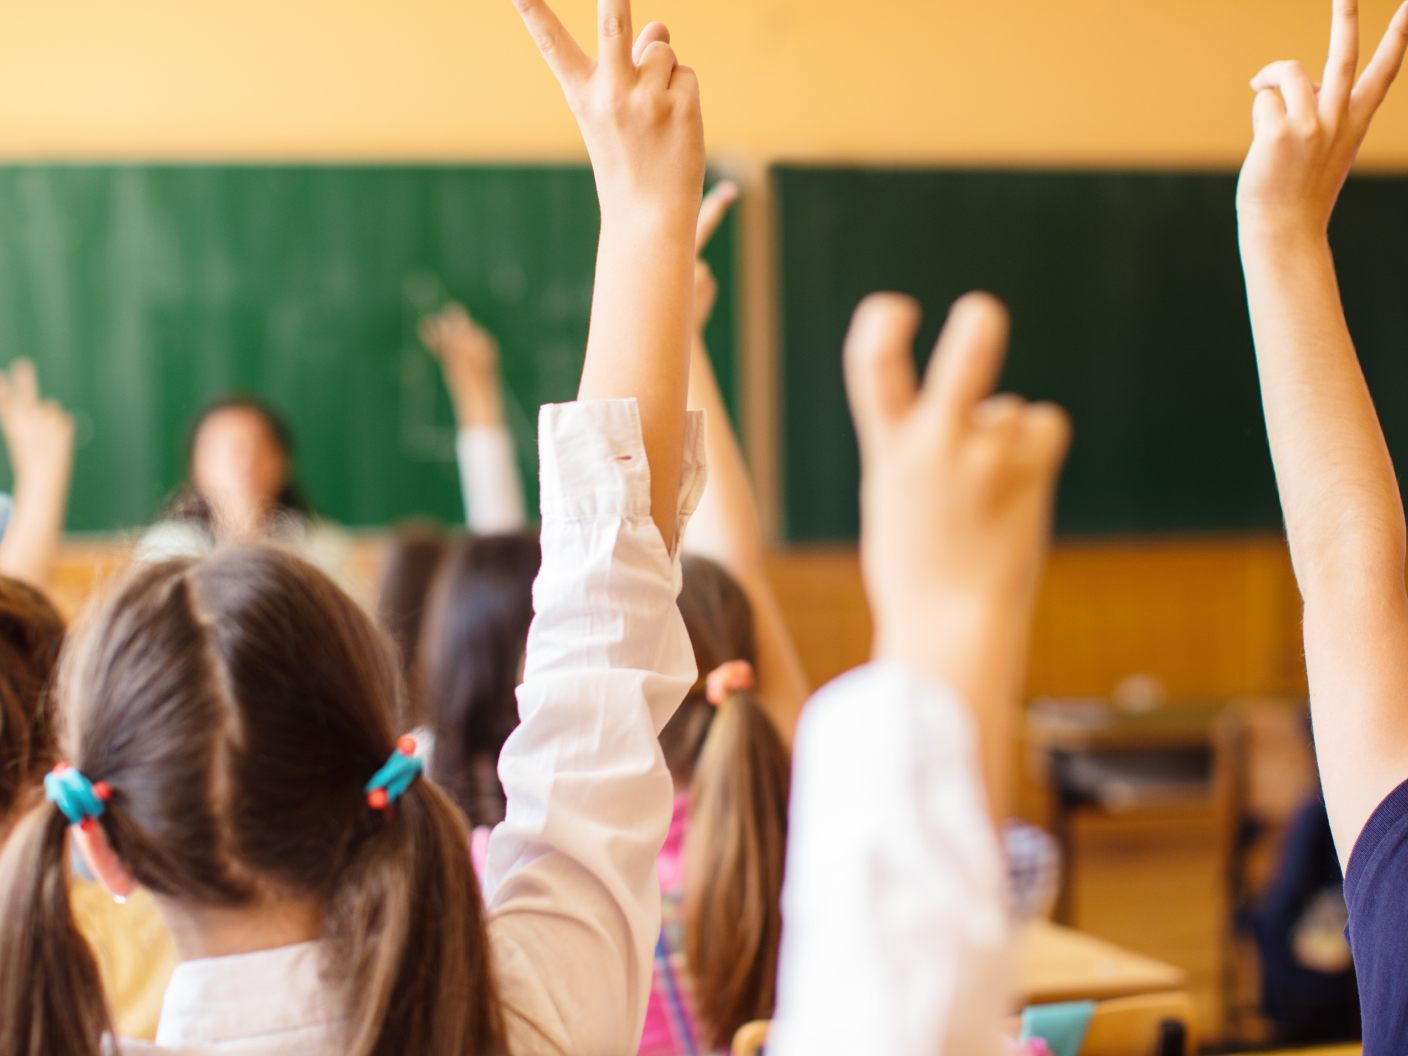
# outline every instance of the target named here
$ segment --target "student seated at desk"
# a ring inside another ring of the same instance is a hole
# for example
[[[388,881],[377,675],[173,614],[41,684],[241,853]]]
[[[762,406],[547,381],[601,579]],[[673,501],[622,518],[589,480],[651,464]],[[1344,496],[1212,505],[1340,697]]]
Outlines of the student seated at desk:
[[[1328,59],[1319,88],[1296,62],[1273,63],[1255,77],[1254,136],[1238,189],[1239,234],[1269,438],[1294,569],[1304,601],[1304,640],[1315,741],[1330,824],[1345,875],[1348,933],[1358,978],[1365,1056],[1396,1056],[1408,1047],[1408,930],[1403,896],[1408,880],[1408,593],[1405,589],[1405,520],[1399,482],[1344,318],[1328,236],[1330,217],[1355,156],[1402,63],[1408,44],[1408,4],[1397,11],[1382,41],[1357,80],[1359,31],[1356,0],[1335,0]]]

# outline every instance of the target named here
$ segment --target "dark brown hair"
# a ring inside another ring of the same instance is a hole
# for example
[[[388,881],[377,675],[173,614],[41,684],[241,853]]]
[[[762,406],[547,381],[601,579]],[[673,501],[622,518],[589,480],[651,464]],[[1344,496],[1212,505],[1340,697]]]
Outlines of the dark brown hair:
[[[44,773],[57,761],[51,684],[64,636],[64,624],[60,615],[41,593],[21,581],[0,576],[0,841],[4,836],[19,805],[38,788]]]
[[[661,735],[662,747],[677,786],[690,788],[690,814],[684,849],[684,921],[685,953],[699,1025],[710,1048],[727,1048],[734,1033],[745,1023],[772,1016],[781,925],[781,896],[786,840],[790,761],[783,741],[753,692],[733,692],[716,707],[707,700],[703,679],[718,666],[733,660],[757,661],[752,609],[740,585],[721,566],[702,558],[686,556],[680,608],[690,634],[701,679]]]
[[[362,1056],[501,1052],[503,1036],[464,823],[450,801],[428,781],[416,782],[388,816],[368,809],[362,787],[392,751],[404,712],[404,693],[393,649],[367,616],[321,572],[276,548],[247,547],[139,568],[96,613],[63,663],[59,698],[71,727],[67,760],[91,779],[109,783],[114,795],[99,824],[135,881],[167,899],[198,907],[238,907],[265,898],[310,898],[323,904],[327,979],[345,995],[350,1023],[340,1051]],[[0,965],[0,1052],[30,1055],[96,1056],[110,1019],[91,952],[73,924],[67,898],[64,817],[43,803],[24,818],[0,856]]]
[[[451,541],[438,522],[424,521],[402,525],[393,535],[383,563],[378,588],[377,621],[397,646],[408,688],[414,726],[428,722],[428,715],[418,663],[422,633],[426,620],[431,590],[438,570],[451,546]]]
[[[506,740],[519,721],[515,694],[532,616],[532,587],[541,563],[541,548],[536,534],[523,533],[465,539],[450,549],[434,587],[422,645],[421,681],[437,736],[431,772],[476,826],[498,824],[505,812],[504,795],[497,776],[497,761]]]
[[[256,397],[240,394],[228,394],[210,401],[199,411],[188,430],[185,443],[186,479],[169,499],[162,518],[192,523],[212,533],[214,529],[213,513],[206,497],[197,490],[192,479],[192,470],[197,443],[204,425],[217,414],[232,410],[252,413],[261,419],[275,445],[284,456],[286,467],[285,481],[275,500],[274,523],[312,517],[313,510],[302,490],[293,478],[294,443],[291,430],[282,415],[266,402]]]

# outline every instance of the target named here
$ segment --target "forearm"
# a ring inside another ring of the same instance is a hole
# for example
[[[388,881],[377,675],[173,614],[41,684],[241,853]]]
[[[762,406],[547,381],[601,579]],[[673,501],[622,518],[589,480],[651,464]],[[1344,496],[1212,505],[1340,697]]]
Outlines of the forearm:
[[[1306,231],[1264,228],[1244,221],[1241,233],[1242,253],[1270,444],[1293,561],[1303,593],[1310,602],[1323,590],[1369,582],[1402,584],[1405,555],[1404,513],[1393,465],[1343,314],[1330,250],[1325,235]]]
[[[651,515],[667,546],[673,547],[677,528],[674,517],[684,440],[684,415],[688,386],[688,356],[693,277],[694,209],[641,209],[616,216],[603,209],[590,330],[578,399],[591,400],[634,397],[638,404],[646,459],[650,470]]]
[[[502,386],[497,377],[480,378],[451,377],[449,384],[457,424],[460,429],[503,426],[505,420]]]
[[[41,480],[20,479],[16,490],[13,516],[0,544],[0,574],[23,580],[41,589],[46,587],[51,574],[60,536],[62,532],[68,493],[68,474],[53,475]]]
[[[741,584],[752,606],[758,647],[760,697],[785,740],[790,743],[802,705],[811,689],[768,573],[764,537],[749,474],[705,347],[697,336],[691,354],[689,408],[704,411],[706,422],[709,481],[684,543],[688,552],[711,559],[727,570]]]
[[[1015,785],[1013,770],[1015,725],[1025,684],[1032,604],[1030,598],[1015,595],[1007,602],[996,596],[975,601],[964,613],[957,604],[948,607],[954,617],[948,623],[937,623],[935,618],[916,613],[897,626],[878,626],[874,657],[878,661],[899,663],[951,689],[969,711],[977,734],[988,803],[995,823],[1010,816]]]

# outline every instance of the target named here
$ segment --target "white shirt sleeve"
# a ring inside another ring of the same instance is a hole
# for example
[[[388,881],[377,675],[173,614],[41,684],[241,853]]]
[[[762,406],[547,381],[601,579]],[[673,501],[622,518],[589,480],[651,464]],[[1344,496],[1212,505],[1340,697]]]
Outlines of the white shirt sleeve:
[[[1001,1052],[1002,1021],[1010,1011],[1009,936],[1005,876],[979,776],[974,731],[960,703],[942,687],[899,665],[872,663],[824,687],[804,710],[795,743],[777,1015],[767,1047],[769,1056],[814,1056],[831,1053],[884,1053],[888,1056],[985,1056]]]
[[[656,738],[696,678],[693,652],[676,603],[681,582],[678,552],[668,552],[650,516],[650,478],[634,399],[546,406],[540,420],[543,564],[534,588],[535,617],[529,634],[524,684],[517,691],[521,721],[498,761],[508,812],[490,839],[484,886],[495,971],[514,1052],[619,1056],[635,1052],[642,1030],[660,921],[660,897],[655,862],[671,820],[674,787]],[[702,418],[690,416],[679,504],[680,534],[705,484]]]
[[[456,451],[466,512],[466,524],[472,533],[478,535],[501,534],[521,530],[527,524],[526,509],[514,440],[508,428],[502,425],[469,427],[459,430],[456,441]]]

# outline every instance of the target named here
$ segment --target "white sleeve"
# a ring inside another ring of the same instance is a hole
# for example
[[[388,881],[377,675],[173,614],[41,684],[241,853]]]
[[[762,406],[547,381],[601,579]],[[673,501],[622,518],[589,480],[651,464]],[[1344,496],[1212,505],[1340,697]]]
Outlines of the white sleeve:
[[[138,542],[134,555],[134,561],[141,563],[154,563],[184,557],[198,557],[210,552],[214,545],[207,531],[192,522],[168,520],[157,523],[145,531]]]
[[[507,798],[507,815],[490,838],[484,889],[496,975],[508,1023],[512,1052],[522,1053],[627,1054],[635,1052],[643,1025],[660,922],[660,897],[655,863],[672,814],[673,785],[656,738],[696,679],[693,652],[676,603],[681,582],[678,552],[669,553],[650,515],[650,478],[635,400],[611,400],[543,408],[540,425],[542,473],[542,567],[534,588],[535,616],[528,639],[525,680],[517,693],[521,722],[502,750],[498,770]],[[680,533],[705,483],[702,420],[691,415],[680,494]]]
[[[459,430],[456,441],[456,450],[466,514],[466,523],[472,533],[478,535],[502,534],[522,529],[527,522],[522,482],[518,470],[516,449],[512,435],[506,425],[469,427]]]
[[[1009,929],[1004,871],[978,771],[975,735],[964,709],[944,688],[899,665],[872,663],[822,688],[804,710],[795,743],[777,1014],[767,1048],[769,1056],[816,1056],[823,1053],[884,1053],[888,1056],[983,1056],[1002,1052],[1000,1031],[1010,1010]]]

